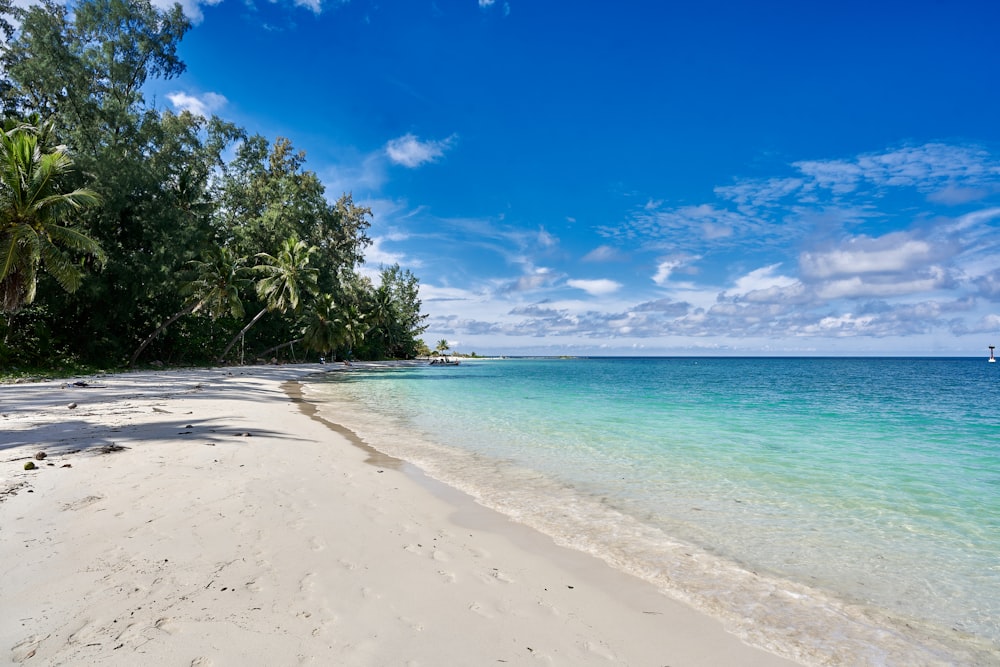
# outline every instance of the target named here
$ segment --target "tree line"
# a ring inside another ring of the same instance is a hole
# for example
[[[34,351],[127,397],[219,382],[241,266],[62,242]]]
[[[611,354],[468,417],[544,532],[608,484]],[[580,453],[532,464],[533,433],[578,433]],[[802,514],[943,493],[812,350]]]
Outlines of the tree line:
[[[159,109],[145,99],[143,88],[149,80],[174,78],[186,70],[176,51],[190,24],[178,5],[163,11],[146,0],[82,0],[69,9],[50,0],[24,8],[0,0],[0,114],[0,366],[49,367],[66,363],[106,365],[228,363],[321,354],[331,358],[409,358],[425,351],[418,278],[398,265],[381,268],[375,281],[360,272],[372,212],[344,194],[331,203],[317,175],[305,168],[305,155],[286,138],[267,139],[219,118]]]

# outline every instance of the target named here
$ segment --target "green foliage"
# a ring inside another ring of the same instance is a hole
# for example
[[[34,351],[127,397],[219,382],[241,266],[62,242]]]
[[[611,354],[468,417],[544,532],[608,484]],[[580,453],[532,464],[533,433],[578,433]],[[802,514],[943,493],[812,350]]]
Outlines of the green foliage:
[[[316,352],[324,356],[329,356],[334,349],[343,342],[339,318],[340,310],[332,295],[328,294],[321,294],[313,301],[306,311],[302,320],[302,342],[305,348]]]
[[[412,358],[417,356],[419,348],[417,337],[427,329],[422,323],[425,318],[420,312],[419,281],[410,271],[401,269],[397,264],[380,270],[380,282],[378,286],[368,291],[365,302],[368,331],[363,352],[366,356],[374,358]]]
[[[277,312],[283,314],[295,314],[299,312],[302,299],[314,296],[317,291],[319,270],[309,266],[311,257],[319,250],[314,246],[309,246],[293,236],[282,242],[280,252],[273,256],[267,253],[258,253],[257,258],[262,262],[253,268],[254,272],[260,276],[255,284],[255,291],[264,304],[259,313],[236,334],[220,355],[218,361],[223,361],[231,349],[266,312]]]
[[[0,310],[13,313],[36,299],[37,267],[42,266],[66,292],[73,292],[79,288],[83,275],[83,269],[64,250],[91,255],[100,262],[105,256],[98,244],[80,232],[62,224],[85,208],[96,206],[100,200],[93,191],[81,188],[62,193],[62,185],[73,164],[63,147],[47,148],[44,143],[51,135],[52,125],[37,121],[33,124],[8,122],[0,134]]]
[[[4,217],[0,249],[12,257],[3,276],[23,308],[0,319],[0,369],[69,362],[115,366],[144,359],[174,364],[202,363],[228,355],[237,342],[253,358],[261,352],[292,347],[300,339],[312,351],[376,358],[413,356],[419,348],[416,338],[423,330],[417,278],[397,266],[381,270],[377,286],[359,273],[372,211],[355,203],[349,193],[330,201],[318,176],[306,168],[306,154],[281,137],[272,142],[218,119],[159,110],[145,101],[144,86],[154,79],[170,79],[185,71],[177,49],[190,25],[178,5],[160,10],[148,0],[83,0],[68,8],[50,0],[23,9],[0,0],[0,87],[0,105],[12,125],[36,113],[48,122],[33,130],[44,155],[53,154],[49,168],[60,171],[51,212],[34,251],[27,230],[41,230],[38,221],[18,232]],[[48,273],[30,274],[31,266],[42,266]],[[75,226],[62,225],[71,212]],[[68,170],[70,153],[76,169]]]

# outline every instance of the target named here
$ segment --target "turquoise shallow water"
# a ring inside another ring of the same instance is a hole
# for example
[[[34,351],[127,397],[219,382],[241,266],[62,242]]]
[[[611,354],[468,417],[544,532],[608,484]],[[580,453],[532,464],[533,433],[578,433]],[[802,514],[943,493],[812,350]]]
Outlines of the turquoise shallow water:
[[[1000,365],[976,359],[627,359],[474,360],[457,367],[419,367],[330,374],[309,389],[333,419],[353,429],[375,447],[411,461],[491,506],[554,536],[561,543],[590,552],[719,617],[748,640],[810,663],[871,664],[1000,664]]]

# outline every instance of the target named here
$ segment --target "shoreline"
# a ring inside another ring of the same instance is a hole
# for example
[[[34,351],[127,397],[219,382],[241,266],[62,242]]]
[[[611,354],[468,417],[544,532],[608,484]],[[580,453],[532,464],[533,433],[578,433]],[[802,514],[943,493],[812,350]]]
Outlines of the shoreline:
[[[239,664],[481,664],[694,665],[731,664],[773,666],[796,664],[744,643],[714,619],[591,556],[556,545],[551,538],[488,509],[409,464],[366,451],[336,421],[310,414],[299,383],[313,373],[337,370],[313,365],[146,372],[86,378],[87,388],[56,382],[0,386],[0,462],[0,549],[2,553],[0,651],[6,660],[36,664]],[[33,472],[21,468],[39,450],[49,454]]]
[[[980,637],[909,616],[799,580],[679,538],[608,500],[603,491],[592,495],[542,468],[525,465],[456,443],[455,437],[465,438],[465,428],[437,433],[432,426],[421,427],[407,409],[409,403],[377,398],[393,396],[393,391],[378,390],[371,401],[364,382],[357,383],[358,392],[324,391],[322,379],[306,386],[318,393],[315,404],[329,415],[343,415],[342,422],[380,450],[414,463],[422,472],[469,495],[478,503],[550,537],[555,543],[594,556],[614,569],[640,578],[672,598],[721,621],[727,630],[746,642],[803,664],[873,664],[978,665],[995,664],[996,647]],[[473,434],[476,416],[458,409],[458,424],[466,423]],[[423,415],[431,414],[428,402],[420,403],[414,394]],[[448,400],[437,392],[437,401]]]

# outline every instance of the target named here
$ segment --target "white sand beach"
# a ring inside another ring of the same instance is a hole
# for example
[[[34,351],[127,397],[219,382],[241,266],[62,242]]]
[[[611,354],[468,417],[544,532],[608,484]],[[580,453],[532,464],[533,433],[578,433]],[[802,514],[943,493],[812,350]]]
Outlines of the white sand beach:
[[[350,433],[316,417],[299,396],[297,380],[330,367],[303,365],[120,374],[0,386],[0,662],[36,665],[495,665],[776,666],[794,664],[743,642],[718,622],[590,556],[556,546],[549,538],[477,505],[467,496],[429,479],[410,465],[365,449]]]

